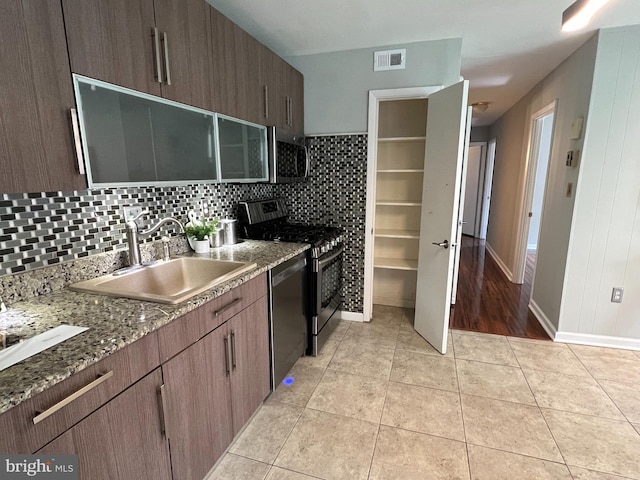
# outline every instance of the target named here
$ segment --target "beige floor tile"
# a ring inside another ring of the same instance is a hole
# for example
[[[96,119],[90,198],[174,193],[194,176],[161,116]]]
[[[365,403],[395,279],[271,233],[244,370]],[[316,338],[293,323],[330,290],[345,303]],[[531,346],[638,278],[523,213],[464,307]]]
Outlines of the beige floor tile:
[[[398,335],[396,348],[399,349],[435,355],[443,355],[431,345],[412,328],[411,330],[401,328]],[[451,334],[448,335],[447,349],[445,357],[453,358],[454,354]]]
[[[532,405],[536,404],[534,397],[521,370],[515,367],[456,359],[456,362],[460,392],[464,394],[480,396]]]
[[[366,480],[374,448],[378,425],[363,421],[313,410],[306,408],[273,465],[318,477],[339,480]]]
[[[510,452],[562,463],[562,458],[542,415],[538,407],[472,396],[462,395],[463,416],[467,442],[476,445],[490,447]]]
[[[265,480],[314,480],[318,477],[313,477],[303,474],[284,469],[277,467],[272,467],[267,476]]]
[[[543,409],[544,416],[565,459],[567,464],[597,471],[625,476],[632,478],[640,479],[640,436],[628,422],[601,418],[553,410]]]
[[[624,383],[635,385],[640,385],[640,359],[633,351],[617,349],[576,345],[569,345],[569,347],[576,355],[594,377],[599,380],[610,380],[615,382]]]
[[[398,383],[390,382],[388,389],[381,424],[448,438],[455,440],[464,441],[464,434],[460,401],[458,393]]]
[[[391,381],[416,385],[452,391],[458,391],[458,385],[454,359],[440,356],[429,355],[401,350],[396,350],[390,377]]]
[[[534,370],[540,370],[569,375],[584,376],[590,377],[589,373],[567,345],[543,341],[527,340],[508,337],[513,351],[521,367]]]
[[[580,377],[532,370],[522,369],[540,407],[616,419],[625,420],[620,411],[594,379],[590,377]]]
[[[331,360],[340,343],[340,340],[334,339],[330,339],[322,347],[317,356],[305,356],[298,359],[297,364],[318,368],[325,369]]]
[[[373,305],[373,313],[371,321],[371,325],[376,325],[399,326],[406,318],[407,314],[405,309],[398,307],[379,305]]]
[[[625,384],[602,380],[599,383],[605,391],[626,417],[628,421],[640,423],[640,385],[633,386],[629,384]]]
[[[506,337],[486,334],[478,334],[460,333],[460,331],[454,331],[452,335],[455,353],[455,358],[512,366],[519,366],[515,356]]]
[[[366,344],[362,344],[345,340],[340,344],[327,368],[339,371],[388,380],[393,360],[394,350],[389,348],[382,348]]]
[[[589,470],[577,467],[570,466],[569,468],[574,480],[623,480],[629,477],[623,477]]]
[[[294,382],[289,385],[280,384],[273,393],[269,399],[272,400],[296,405],[304,407],[307,403],[321,378],[324,373],[324,369],[317,368],[299,364],[296,363],[287,376],[294,377]]]
[[[399,325],[375,325],[371,323],[354,323],[350,327],[346,333],[343,340],[363,344],[386,348],[395,348],[399,330]]]
[[[206,480],[264,480],[270,468],[270,465],[229,453],[227,453],[219,463],[214,471],[208,476]]]
[[[307,405],[309,408],[368,421],[379,424],[383,408],[388,382],[385,380],[361,376],[348,373],[335,371],[328,369],[319,383]]]
[[[468,446],[471,475],[472,480],[519,480],[572,480],[572,477],[566,465],[488,448],[472,445]]]
[[[302,412],[302,407],[274,401],[265,403],[230,448],[230,452],[269,464],[273,463],[279,452]]]
[[[333,322],[337,322],[337,324],[334,328],[327,341],[332,340],[338,340],[338,341],[342,340],[347,332],[351,325],[359,323],[360,322],[356,322],[345,320],[330,320]]]
[[[469,480],[469,475],[467,454],[464,443],[442,438],[389,427],[381,425],[369,478],[371,480],[421,480],[428,479]]]

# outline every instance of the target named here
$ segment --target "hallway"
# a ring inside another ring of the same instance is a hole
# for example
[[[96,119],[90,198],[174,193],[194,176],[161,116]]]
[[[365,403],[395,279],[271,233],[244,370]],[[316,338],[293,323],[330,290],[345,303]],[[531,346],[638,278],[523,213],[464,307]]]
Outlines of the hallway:
[[[533,314],[528,310],[535,260],[535,253],[528,255],[525,273],[525,282],[521,285],[510,283],[491,256],[486,252],[484,240],[463,236],[460,263],[460,271],[456,304],[452,311],[449,327],[456,329],[528,338],[549,340],[548,336]]]

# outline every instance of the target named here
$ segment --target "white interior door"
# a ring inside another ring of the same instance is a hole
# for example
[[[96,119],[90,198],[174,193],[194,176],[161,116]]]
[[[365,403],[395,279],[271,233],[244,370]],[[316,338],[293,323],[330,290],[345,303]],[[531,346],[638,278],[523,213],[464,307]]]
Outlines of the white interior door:
[[[468,81],[463,81],[429,96],[427,122],[424,175],[416,298],[414,329],[443,355],[446,351],[455,256],[455,243],[459,217],[461,177],[464,153],[468,95]]]
[[[455,248],[454,269],[452,281],[451,306],[456,304],[457,294],[459,271],[461,250],[461,239],[463,232],[463,228],[465,224],[463,218],[464,208],[458,208],[458,218],[456,238],[454,242],[457,247]],[[461,178],[466,179],[468,170],[470,150],[470,142],[471,124],[473,107],[469,106],[467,110],[464,150],[461,174]],[[460,193],[459,204],[464,206],[466,195],[466,181],[460,181]]]

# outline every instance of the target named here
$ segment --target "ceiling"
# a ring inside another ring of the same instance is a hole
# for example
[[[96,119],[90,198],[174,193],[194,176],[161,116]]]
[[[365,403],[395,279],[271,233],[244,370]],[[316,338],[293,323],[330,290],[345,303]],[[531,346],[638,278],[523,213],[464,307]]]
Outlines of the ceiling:
[[[462,56],[462,75],[471,82],[470,103],[481,101],[491,102],[487,111],[474,118],[474,126],[490,125],[600,28],[636,24],[640,24],[640,8],[637,0],[611,0],[597,15],[587,29],[573,33],[563,33],[560,29],[562,13],[574,0],[322,0],[206,0],[212,5],[278,54],[284,57],[459,37],[463,39]]]

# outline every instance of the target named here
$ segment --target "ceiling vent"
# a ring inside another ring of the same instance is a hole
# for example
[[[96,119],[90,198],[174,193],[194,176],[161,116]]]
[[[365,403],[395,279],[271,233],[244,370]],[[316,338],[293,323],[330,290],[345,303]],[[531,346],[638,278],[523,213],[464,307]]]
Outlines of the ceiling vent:
[[[396,70],[401,69],[405,69],[406,49],[398,49],[392,50],[374,52],[374,71]]]

